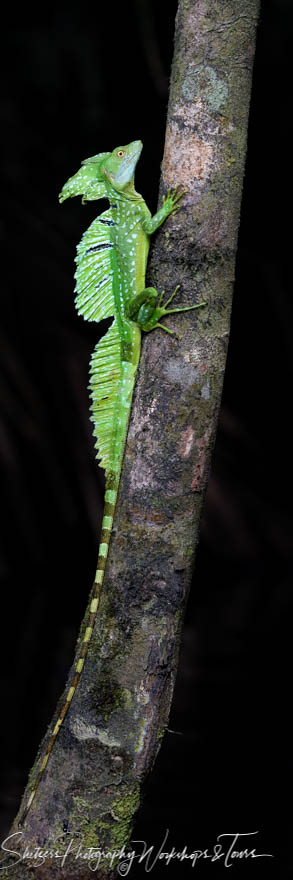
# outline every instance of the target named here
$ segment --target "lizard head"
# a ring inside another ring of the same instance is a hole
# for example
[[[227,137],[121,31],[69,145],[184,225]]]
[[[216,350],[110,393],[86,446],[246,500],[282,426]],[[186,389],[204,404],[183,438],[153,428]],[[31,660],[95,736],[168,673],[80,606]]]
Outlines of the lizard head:
[[[135,169],[142,150],[142,141],[134,141],[127,145],[116,147],[113,151],[101,164],[101,171],[115,190],[125,192],[129,189],[133,192],[134,178]]]
[[[135,168],[142,150],[142,141],[134,141],[128,145],[115,148],[112,153],[101,153],[83,161],[81,167],[77,173],[66,182],[59,195],[59,201],[63,202],[66,198],[82,195],[82,202],[107,197],[107,184],[113,186],[116,191],[130,194],[134,194],[134,176]]]

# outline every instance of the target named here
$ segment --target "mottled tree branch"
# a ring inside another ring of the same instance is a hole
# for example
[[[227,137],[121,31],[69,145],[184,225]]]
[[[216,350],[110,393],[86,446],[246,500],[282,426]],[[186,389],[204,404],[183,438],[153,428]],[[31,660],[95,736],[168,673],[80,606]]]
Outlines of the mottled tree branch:
[[[158,331],[144,339],[116,515],[100,610],[81,682],[58,737],[45,774],[21,834],[11,842],[11,849],[21,852],[39,846],[52,851],[43,860],[27,859],[17,865],[13,856],[13,878],[75,878],[92,876],[84,855],[91,846],[105,851],[96,878],[114,875],[109,854],[128,844],[144,778],[152,767],[167,724],[176,673],[180,633],[191,576],[202,505],[215,433],[226,359],[246,143],[249,102],[259,0],[180,0],[176,24],[175,45],[160,193],[180,183],[186,191],[181,211],[167,221],[154,241],[147,281],[169,293],[180,283],[177,305],[206,300],[205,308],[170,317],[167,325],[183,337],[179,339]],[[25,806],[51,731],[47,732],[22,802]],[[17,818],[12,830],[18,832]]]

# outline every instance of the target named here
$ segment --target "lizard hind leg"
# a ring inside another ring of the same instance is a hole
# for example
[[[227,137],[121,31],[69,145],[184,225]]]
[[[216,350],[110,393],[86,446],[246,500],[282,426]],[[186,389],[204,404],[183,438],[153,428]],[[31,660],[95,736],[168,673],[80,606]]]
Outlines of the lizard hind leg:
[[[166,315],[174,313],[193,310],[207,304],[202,302],[189,306],[183,306],[170,309],[166,308],[172,301],[177,293],[180,285],[177,285],[173,292],[163,305],[162,300],[164,294],[164,290],[160,295],[157,305],[153,307],[152,313],[150,315],[150,303],[147,310],[143,304],[138,313],[137,321],[141,327],[145,332],[149,332],[154,329],[161,328],[170,334],[175,335],[175,333],[160,323],[160,319]]]

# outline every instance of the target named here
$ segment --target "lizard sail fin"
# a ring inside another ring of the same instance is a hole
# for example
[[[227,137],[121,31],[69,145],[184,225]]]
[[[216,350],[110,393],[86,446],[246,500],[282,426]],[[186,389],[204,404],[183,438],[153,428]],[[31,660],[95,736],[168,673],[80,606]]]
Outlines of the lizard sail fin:
[[[122,374],[121,351],[121,339],[116,321],[114,321],[108,331],[95,347],[90,364],[90,388],[92,400],[91,408],[92,412],[91,420],[94,424],[94,435],[96,439],[97,458],[101,460],[99,465],[107,471],[113,466],[113,443],[115,439],[117,415],[119,408],[119,400],[122,389],[121,384]]]
[[[75,280],[76,280],[75,290],[77,294],[75,301],[78,313],[88,320],[97,322],[105,318],[115,315],[115,306],[113,288],[113,273],[111,265],[111,252],[113,247],[110,236],[110,227],[115,223],[112,219],[111,208],[96,218],[84,234],[77,248]]]

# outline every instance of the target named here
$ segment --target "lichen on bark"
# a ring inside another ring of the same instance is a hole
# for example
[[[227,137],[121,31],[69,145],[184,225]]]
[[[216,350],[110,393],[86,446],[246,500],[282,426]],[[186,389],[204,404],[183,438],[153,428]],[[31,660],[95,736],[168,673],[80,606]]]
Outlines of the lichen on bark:
[[[205,308],[170,317],[167,325],[181,335],[181,339],[157,331],[144,339],[109,558],[100,610],[81,681],[57,740],[21,837],[15,838],[19,852],[24,846],[65,849],[71,839],[73,846],[63,869],[59,859],[47,856],[41,864],[21,862],[13,867],[13,877],[32,878],[86,877],[86,859],[75,858],[78,844],[104,850],[96,877],[111,877],[123,846],[127,847],[143,781],[153,765],[168,719],[176,673],[180,634],[190,581],[211,452],[215,435],[227,350],[244,162],[258,0],[179,0],[160,195],[179,183],[186,191],[180,211],[163,225],[153,245],[147,281],[170,294],[179,283],[178,305],[206,300]],[[24,805],[39,765],[37,759],[24,798]],[[41,746],[40,755],[44,754],[49,732]],[[105,853],[117,852],[111,863]],[[17,833],[17,816],[12,832]]]

